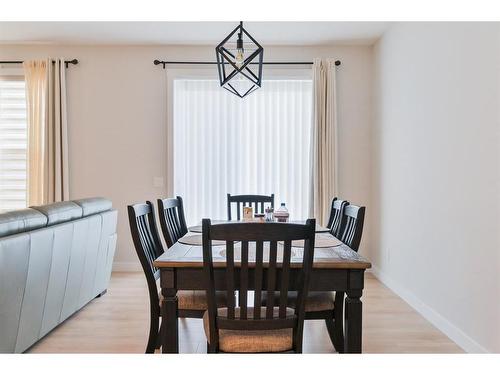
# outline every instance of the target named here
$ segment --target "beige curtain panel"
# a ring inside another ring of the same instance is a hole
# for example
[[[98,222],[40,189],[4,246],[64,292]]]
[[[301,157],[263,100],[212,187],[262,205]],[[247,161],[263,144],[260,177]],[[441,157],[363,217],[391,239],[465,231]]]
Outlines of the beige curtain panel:
[[[310,211],[311,217],[315,217],[320,225],[325,225],[328,217],[332,198],[337,194],[337,139],[336,94],[336,71],[334,59],[314,59],[313,70],[313,119],[312,142],[312,169]]]
[[[28,206],[50,203],[69,199],[68,153],[67,128],[66,80],[64,59],[29,60],[23,63],[26,85],[28,125],[28,171],[27,175],[28,193]]]

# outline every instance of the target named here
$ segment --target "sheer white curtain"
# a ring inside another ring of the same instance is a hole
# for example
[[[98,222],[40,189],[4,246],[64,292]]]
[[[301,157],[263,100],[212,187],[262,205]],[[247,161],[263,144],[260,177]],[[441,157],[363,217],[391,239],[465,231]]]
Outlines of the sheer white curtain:
[[[226,219],[226,194],[275,194],[275,205],[285,202],[293,219],[306,219],[309,213],[310,181],[310,157],[312,106],[312,81],[308,78],[300,79],[284,78],[264,81],[263,87],[243,100],[221,88],[215,79],[173,79],[173,193],[184,198],[187,224],[193,224],[205,217],[216,219]]]

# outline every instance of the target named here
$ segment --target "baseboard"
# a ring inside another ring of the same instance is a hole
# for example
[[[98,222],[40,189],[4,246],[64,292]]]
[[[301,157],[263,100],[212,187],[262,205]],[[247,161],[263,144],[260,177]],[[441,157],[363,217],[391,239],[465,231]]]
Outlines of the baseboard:
[[[409,291],[394,280],[382,272],[376,266],[372,265],[371,272],[376,278],[400,297],[433,325],[468,353],[489,353],[488,350],[479,344],[460,329],[436,311],[427,305],[411,292]]]
[[[140,261],[134,262],[126,262],[117,261],[113,262],[112,272],[141,272],[142,270],[141,266],[139,262]]]

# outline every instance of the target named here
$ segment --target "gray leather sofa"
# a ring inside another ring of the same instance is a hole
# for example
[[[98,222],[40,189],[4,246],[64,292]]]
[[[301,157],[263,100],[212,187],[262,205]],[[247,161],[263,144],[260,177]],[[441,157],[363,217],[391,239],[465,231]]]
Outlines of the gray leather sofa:
[[[79,200],[62,202],[0,214],[0,353],[16,353],[23,352],[94,298],[106,291],[109,282],[116,242],[117,211],[113,210],[111,202],[103,198],[89,198]]]

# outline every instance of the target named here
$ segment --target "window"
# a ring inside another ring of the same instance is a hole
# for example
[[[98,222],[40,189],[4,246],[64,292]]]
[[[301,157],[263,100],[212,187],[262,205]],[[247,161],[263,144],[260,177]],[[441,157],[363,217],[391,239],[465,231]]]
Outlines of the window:
[[[227,217],[227,194],[275,194],[275,205],[285,202],[293,219],[304,219],[308,217],[309,200],[311,123],[312,109],[312,81],[308,79],[289,79],[265,80],[263,87],[244,99],[240,99],[221,88],[216,80],[204,79],[174,79],[173,84],[173,134],[174,140],[173,167],[174,179],[173,184],[174,194],[182,196],[185,202],[186,219],[189,225],[198,223],[202,218],[223,219]]]
[[[24,77],[20,76],[4,75],[0,75],[0,212],[8,211],[27,207],[27,122],[26,107],[25,86]]]

